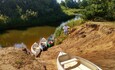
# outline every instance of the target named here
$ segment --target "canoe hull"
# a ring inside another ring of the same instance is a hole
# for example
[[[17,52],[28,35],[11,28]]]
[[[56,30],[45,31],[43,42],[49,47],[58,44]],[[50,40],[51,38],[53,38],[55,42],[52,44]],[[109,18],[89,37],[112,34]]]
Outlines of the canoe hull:
[[[45,48],[47,48],[47,40],[44,38],[42,38],[39,43],[39,46],[41,50],[45,50],[43,49]],[[44,44],[44,48],[43,47],[41,44],[42,42]]]
[[[31,51],[33,55],[34,54],[36,56],[40,53],[41,49],[39,47],[38,43],[35,42],[31,47]]]
[[[66,53],[62,52],[60,52],[57,58],[57,66],[58,70],[66,70],[66,67],[65,69],[64,66],[64,62],[67,67],[67,64],[65,63],[70,63],[68,61],[76,60],[74,61],[78,63],[74,66],[73,65],[74,68],[72,69],[72,67],[69,67],[68,66],[67,70],[69,69],[68,68],[70,68],[69,70],[71,70],[71,69],[74,70],[82,70],[80,69],[85,70],[102,70],[102,69],[98,67],[98,66],[91,62],[85,59],[78,56],[71,56]],[[77,67],[75,67],[75,66],[76,66]]]

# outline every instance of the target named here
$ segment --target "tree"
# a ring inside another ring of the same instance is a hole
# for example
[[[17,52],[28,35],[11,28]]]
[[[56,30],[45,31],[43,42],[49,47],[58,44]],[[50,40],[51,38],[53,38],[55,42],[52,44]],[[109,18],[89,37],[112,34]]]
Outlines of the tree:
[[[106,20],[104,19],[109,20],[114,20],[115,18],[115,14],[114,10],[115,12],[114,7],[114,3],[115,5],[114,1],[110,0],[105,0],[107,1],[103,0],[87,0],[87,4],[89,5],[85,8],[85,11],[81,14],[83,14],[85,19],[87,19],[96,20],[94,19],[98,20],[96,19],[101,20],[103,19]]]
[[[106,10],[108,11],[106,16],[104,17],[107,19],[111,20],[115,20],[115,0],[108,0],[107,3],[108,8],[107,6],[108,9]]]
[[[86,8],[84,7],[88,6],[87,0],[82,0],[81,2],[77,2],[79,3],[79,7],[82,8]]]
[[[66,7],[66,3],[63,1],[61,1],[60,5],[64,6],[65,7]]]
[[[71,8],[75,8],[76,6],[76,1],[72,0],[65,0],[66,7]]]

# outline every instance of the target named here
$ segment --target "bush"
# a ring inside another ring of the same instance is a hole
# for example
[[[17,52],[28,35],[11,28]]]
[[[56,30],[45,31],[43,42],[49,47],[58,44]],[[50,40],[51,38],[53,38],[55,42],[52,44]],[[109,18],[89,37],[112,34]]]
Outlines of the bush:
[[[94,18],[94,21],[101,21],[99,22],[105,21],[105,19],[101,17],[98,17]]]
[[[4,24],[8,22],[8,17],[4,15],[0,15],[0,24]]]
[[[82,11],[83,17],[84,19],[89,20],[96,20],[94,21],[98,20],[97,21],[109,20],[114,21],[115,19],[115,12],[114,14],[115,8],[115,4],[114,6],[115,2],[115,1],[111,0],[112,1],[106,0],[107,1],[101,0],[87,0],[88,4],[89,5],[84,8],[86,9]]]
[[[83,19],[76,20],[72,19],[74,20],[69,21],[67,25],[71,27],[77,26],[85,22],[84,21]]]
[[[57,27],[54,33],[54,34],[56,38],[60,36],[63,29],[61,28],[63,27],[58,26],[60,27]]]

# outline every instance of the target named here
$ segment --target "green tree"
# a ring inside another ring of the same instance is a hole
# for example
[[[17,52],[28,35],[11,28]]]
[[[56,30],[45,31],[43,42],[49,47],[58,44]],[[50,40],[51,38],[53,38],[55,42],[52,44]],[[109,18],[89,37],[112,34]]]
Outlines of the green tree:
[[[0,24],[4,23],[5,21],[5,25],[3,27],[1,26],[3,28],[8,28],[12,27],[10,28],[14,27],[15,28],[21,26],[29,26],[44,25],[60,25],[58,24],[54,24],[54,22],[60,22],[64,20],[66,20],[72,16],[69,16],[62,11],[60,6],[59,3],[58,4],[56,0],[0,0],[0,15],[4,15],[2,16],[0,16]],[[9,18],[6,18],[7,17]],[[47,23],[48,22],[50,23]]]
[[[114,8],[114,4],[115,4],[113,0],[105,0],[107,1],[103,0],[87,0],[88,5],[82,13],[83,14],[85,19],[96,20],[103,20],[101,19],[108,20],[114,20],[115,18],[114,10],[115,12]]]
[[[88,6],[87,0],[82,0],[81,2],[77,2],[79,3],[79,7],[82,8],[86,8],[84,7]]]
[[[106,16],[104,17],[107,19],[111,20],[115,20],[115,0],[107,0],[107,7],[108,5],[107,10],[108,11]]]
[[[60,5],[64,6],[65,7],[66,7],[66,3],[63,1],[61,1]]]
[[[74,0],[65,0],[66,7],[71,8],[75,8],[76,6],[76,1]]]

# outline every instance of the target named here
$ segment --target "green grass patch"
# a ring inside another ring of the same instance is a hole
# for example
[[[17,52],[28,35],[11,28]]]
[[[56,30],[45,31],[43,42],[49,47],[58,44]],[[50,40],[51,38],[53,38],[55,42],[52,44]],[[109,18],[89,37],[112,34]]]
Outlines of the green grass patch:
[[[73,20],[73,19],[66,24],[71,27],[77,26],[85,22],[83,19],[75,20]]]
[[[80,12],[82,10],[80,9],[68,8],[67,8],[63,6],[61,6],[61,8],[65,14],[70,15],[68,16],[74,15]]]

